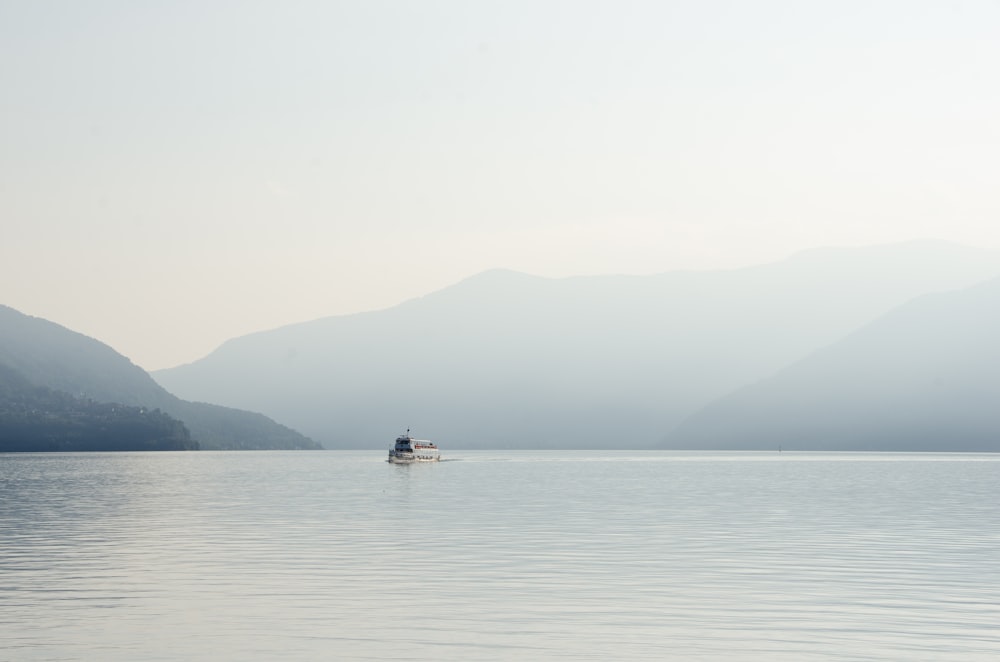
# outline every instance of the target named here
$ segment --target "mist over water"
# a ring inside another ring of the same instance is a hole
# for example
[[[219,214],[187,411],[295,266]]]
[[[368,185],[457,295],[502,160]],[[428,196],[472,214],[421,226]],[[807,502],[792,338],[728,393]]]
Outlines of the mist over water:
[[[389,466],[380,452],[0,455],[0,657],[21,660],[526,659],[971,660],[1000,655],[1000,524],[1000,458],[995,455],[460,451],[443,450],[447,460],[435,465]]]

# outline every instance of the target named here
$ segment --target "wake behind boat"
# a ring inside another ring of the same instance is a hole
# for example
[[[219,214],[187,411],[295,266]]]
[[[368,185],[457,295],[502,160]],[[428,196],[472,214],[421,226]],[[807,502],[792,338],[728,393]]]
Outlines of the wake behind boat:
[[[406,434],[397,437],[394,448],[389,451],[388,463],[408,464],[418,462],[433,462],[440,461],[440,452],[436,445],[430,441],[410,438],[408,428]]]

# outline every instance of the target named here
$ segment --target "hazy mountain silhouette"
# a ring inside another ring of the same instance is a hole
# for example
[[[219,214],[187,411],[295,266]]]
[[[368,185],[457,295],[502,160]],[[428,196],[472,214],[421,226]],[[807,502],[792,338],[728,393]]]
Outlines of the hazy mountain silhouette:
[[[105,344],[44,319],[28,316],[0,304],[0,363],[11,368],[33,384],[68,394],[78,399],[160,410],[182,421],[203,449],[319,448],[317,444],[298,433],[259,414],[208,404],[184,401],[167,392],[143,370]]]
[[[945,243],[917,242],[870,248],[813,250],[775,264],[726,271],[545,279],[507,271],[489,271],[445,289],[382,311],[316,320],[231,340],[201,361],[153,374],[161,384],[185,397],[257,410],[285,421],[331,447],[385,447],[395,434],[408,426],[448,447],[629,448],[653,446],[678,422],[712,400],[763,377],[858,328],[898,304],[926,292],[969,285],[1000,273],[998,255]]]
[[[957,292],[928,294],[903,305],[837,343],[819,351],[764,380],[714,402],[683,422],[665,441],[665,448],[776,449],[910,450],[1000,451],[1000,278]]]

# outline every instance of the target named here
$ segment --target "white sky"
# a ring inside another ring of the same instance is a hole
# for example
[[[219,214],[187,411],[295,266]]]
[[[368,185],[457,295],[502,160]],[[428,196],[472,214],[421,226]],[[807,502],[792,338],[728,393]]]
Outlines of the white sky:
[[[936,238],[1000,249],[1000,1],[895,0],[833,1],[398,1],[0,1],[0,302],[94,336],[151,370],[196,360],[229,338],[298,321],[388,306],[497,266],[548,276],[730,267],[778,259],[801,248]]]

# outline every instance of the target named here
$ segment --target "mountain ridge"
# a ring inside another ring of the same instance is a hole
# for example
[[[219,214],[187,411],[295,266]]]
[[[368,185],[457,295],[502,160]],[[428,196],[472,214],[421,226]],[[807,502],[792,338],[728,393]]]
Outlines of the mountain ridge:
[[[682,271],[646,276],[591,276],[551,279],[495,269],[388,309],[308,321],[234,339],[195,363],[153,373],[156,380],[186,397],[261,411],[292,424],[333,447],[381,448],[396,430],[411,426],[452,447],[543,448],[653,448],[664,432],[712,400],[769,374],[878,317],[889,308],[925,292],[965,286],[1000,273],[1000,260],[995,253],[935,242],[917,242],[901,245],[836,249],[765,265],[715,272]]]
[[[966,288],[917,296],[835,343],[820,349],[768,377],[737,390],[713,402],[680,423],[660,444],[665,448],[709,447],[717,449],[818,449],[835,437],[850,450],[897,450],[1000,451],[1000,414],[994,405],[1000,398],[1000,340],[1000,277]]]

